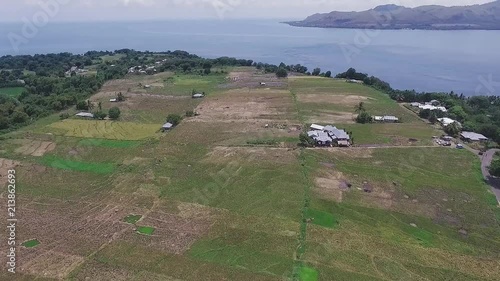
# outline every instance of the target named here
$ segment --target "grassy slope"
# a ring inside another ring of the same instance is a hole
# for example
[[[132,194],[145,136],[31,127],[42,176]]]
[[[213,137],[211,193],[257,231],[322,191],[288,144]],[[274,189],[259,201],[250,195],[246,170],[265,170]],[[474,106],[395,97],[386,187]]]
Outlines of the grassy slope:
[[[5,151],[0,156],[48,166],[46,171],[33,179],[29,166],[19,168],[20,196],[42,202],[56,199],[97,201],[115,196],[141,195],[146,185],[156,192],[152,197],[144,196],[141,207],[151,208],[153,201],[160,200],[158,208],[180,212],[176,204],[183,202],[205,205],[221,213],[210,229],[183,254],[176,255],[148,246],[118,239],[100,250],[72,273],[72,279],[83,279],[89,271],[124,271],[139,279],[149,278],[194,280],[203,275],[205,280],[281,280],[291,277],[295,268],[301,280],[495,280],[500,274],[496,268],[500,245],[500,231],[493,214],[497,209],[480,176],[478,160],[467,152],[441,148],[385,148],[372,151],[370,157],[357,157],[348,153],[306,150],[300,158],[297,152],[283,150],[282,157],[252,156],[254,152],[230,152],[214,158],[209,156],[216,146],[242,140],[260,140],[262,136],[234,131],[231,124],[221,123],[199,124],[187,121],[159,140],[125,141],[119,139],[138,139],[138,129],[118,135],[105,126],[83,128],[77,137],[68,136],[66,127],[58,129],[63,123],[55,116],[42,120],[24,131],[9,135],[20,139],[30,132],[30,137],[53,141],[58,145],[53,152],[41,158],[27,157],[15,154],[15,144],[10,140],[1,141]],[[373,98],[366,105],[373,114],[394,114],[409,122],[401,124],[373,125],[339,124],[352,131],[361,144],[389,144],[394,136],[420,139],[422,146],[436,132],[379,92],[363,86],[329,79],[307,78],[290,80],[290,95],[313,93],[336,95],[352,93]],[[334,164],[334,168],[353,184],[352,190],[345,194],[343,203],[326,200],[308,189],[314,187],[314,178],[325,171],[324,162]],[[213,98],[224,98],[224,92],[216,86],[224,80],[220,77],[179,76],[157,93],[169,95],[189,95],[193,88],[215,94]],[[364,180],[380,187],[392,187],[394,205],[390,209],[367,203],[367,195],[357,189]],[[352,107],[297,102],[297,116],[305,121],[314,114],[315,105],[330,114],[340,111],[353,111]],[[443,221],[423,215],[417,205],[435,208],[440,203],[439,211],[453,210]],[[459,227],[467,229],[469,236],[463,237],[458,232]],[[420,200],[417,204],[407,202],[403,195]],[[303,218],[316,218],[310,223],[304,223]],[[451,218],[459,220],[459,225],[453,224]]]

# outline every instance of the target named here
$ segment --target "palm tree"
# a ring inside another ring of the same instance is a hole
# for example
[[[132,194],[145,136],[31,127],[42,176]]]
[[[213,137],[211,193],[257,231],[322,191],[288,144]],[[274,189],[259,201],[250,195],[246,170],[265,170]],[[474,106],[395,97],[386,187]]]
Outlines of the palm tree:
[[[88,100],[87,103],[87,107],[89,111],[92,111],[94,107],[94,104],[90,101],[92,100]]]
[[[359,114],[360,113],[366,111],[364,106],[364,102],[360,102],[355,108],[355,112]]]

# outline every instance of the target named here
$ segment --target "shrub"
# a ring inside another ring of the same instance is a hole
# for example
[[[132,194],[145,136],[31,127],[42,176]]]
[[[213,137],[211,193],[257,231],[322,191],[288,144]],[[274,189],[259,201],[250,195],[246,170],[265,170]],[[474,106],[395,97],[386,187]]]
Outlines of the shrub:
[[[300,143],[300,145],[306,147],[310,147],[314,146],[315,143],[314,140],[305,133],[301,133],[299,137]]]
[[[368,113],[365,111],[363,111],[357,116],[356,121],[356,122],[362,124],[371,123],[372,121],[372,116]]]
[[[121,112],[119,108],[118,107],[114,107],[109,110],[109,117],[114,120],[118,119],[120,116]]]
[[[88,105],[87,101],[81,100],[83,101],[78,101],[76,107],[77,110],[88,110],[89,108],[88,109]]]
[[[191,117],[195,116],[195,112],[192,110],[188,110],[190,111],[186,111],[186,117]]]
[[[284,78],[288,77],[288,72],[285,68],[281,68],[277,70],[276,75],[279,78]]]
[[[489,168],[490,174],[497,177],[500,177],[500,160],[498,159],[497,159],[493,161]]]
[[[107,114],[101,111],[98,111],[93,113],[94,115],[94,119],[103,120],[107,117]]]
[[[176,114],[171,114],[167,116],[167,120],[166,121],[174,125],[175,126],[177,126],[182,121],[182,117]]]
[[[69,113],[61,113],[59,116],[61,120],[68,119],[70,117]]]

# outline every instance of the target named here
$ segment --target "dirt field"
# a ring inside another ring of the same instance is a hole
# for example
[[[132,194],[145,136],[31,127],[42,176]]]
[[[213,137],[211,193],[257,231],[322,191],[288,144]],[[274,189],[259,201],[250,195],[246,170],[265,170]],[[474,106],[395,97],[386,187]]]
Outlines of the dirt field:
[[[206,98],[195,110],[201,115],[190,120],[196,122],[245,122],[254,120],[267,121],[285,120],[289,117],[290,111],[293,107],[291,96],[288,91],[278,90],[261,90],[242,89],[238,90],[232,90],[227,92],[222,95]]]
[[[56,145],[55,143],[51,142],[32,140],[16,140],[18,141],[14,141],[22,146],[15,150],[15,152],[24,155],[29,155],[39,157],[43,156],[46,153],[51,151],[55,149]]]
[[[334,112],[324,113],[318,110],[318,112],[308,118],[308,122],[312,123],[329,124],[354,124],[355,122],[356,114],[349,112],[338,112],[332,113]]]
[[[351,106],[353,107],[357,105],[361,102],[368,102],[373,99],[368,97],[349,94],[348,93],[342,94],[315,94],[309,93],[307,94],[298,94],[297,97],[299,102],[308,103],[328,103],[345,106],[347,107]]]
[[[285,88],[289,85],[286,79],[279,79],[273,73],[267,74],[260,72],[262,71],[255,70],[251,68],[241,68],[234,71],[230,72],[226,80],[227,84],[221,85],[221,88],[227,89],[246,88],[259,88],[263,89],[276,88]],[[261,85],[261,83],[265,83],[265,85]]]
[[[68,119],[50,125],[51,128],[59,129],[63,131],[63,135],[67,136],[85,138],[98,138],[122,140],[139,140],[155,136],[161,127],[161,124],[142,124],[129,122],[97,121]],[[56,134],[60,132],[57,130]]]
[[[115,93],[114,95],[118,94],[118,92],[122,92],[123,94],[127,93],[129,89],[133,92],[143,92],[144,88],[139,85],[150,85],[156,87],[163,87],[165,79],[173,76],[173,73],[166,72],[153,75],[128,75],[125,79],[121,79],[109,81],[101,88],[101,92],[108,92]],[[95,97],[98,98],[99,96]]]
[[[18,165],[21,164],[17,161],[1,158],[0,159],[0,186],[2,189],[2,193],[5,189],[4,188],[7,182],[8,178],[7,178],[9,170],[14,168]]]

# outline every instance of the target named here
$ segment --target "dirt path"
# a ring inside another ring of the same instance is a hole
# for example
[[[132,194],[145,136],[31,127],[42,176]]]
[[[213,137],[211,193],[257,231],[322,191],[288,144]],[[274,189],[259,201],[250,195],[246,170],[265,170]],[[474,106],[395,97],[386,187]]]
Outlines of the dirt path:
[[[488,168],[490,165],[493,159],[496,152],[500,152],[500,149],[491,149],[487,151],[481,156],[481,168],[483,175],[484,178],[491,187],[493,192],[495,195],[500,205],[500,178],[497,178],[490,175]],[[476,154],[479,155],[479,153]]]

